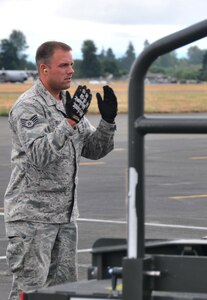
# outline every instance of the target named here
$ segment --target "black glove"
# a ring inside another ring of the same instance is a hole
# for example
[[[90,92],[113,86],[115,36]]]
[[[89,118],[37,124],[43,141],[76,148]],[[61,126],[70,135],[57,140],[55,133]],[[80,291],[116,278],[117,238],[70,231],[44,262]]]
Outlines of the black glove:
[[[103,87],[104,95],[102,100],[102,96],[98,93],[96,94],[98,105],[99,110],[102,117],[105,121],[109,123],[113,123],[115,118],[117,114],[117,99],[112,88],[107,85]]]
[[[78,123],[82,117],[86,114],[88,108],[91,102],[92,96],[92,95],[89,88],[88,90],[85,85],[83,86],[81,86],[79,85],[72,99],[71,96],[69,92],[67,90],[66,93],[66,104],[65,102],[66,117],[71,119]]]

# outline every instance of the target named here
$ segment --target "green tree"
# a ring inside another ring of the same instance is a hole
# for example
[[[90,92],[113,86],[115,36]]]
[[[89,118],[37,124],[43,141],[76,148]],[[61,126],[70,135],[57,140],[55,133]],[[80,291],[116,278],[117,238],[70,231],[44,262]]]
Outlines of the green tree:
[[[200,71],[199,79],[203,81],[207,81],[207,51],[205,51],[203,56],[202,67]]]
[[[154,66],[164,68],[174,67],[178,62],[177,57],[176,51],[172,51],[166,54],[162,55],[159,57],[157,59],[154,63]]]
[[[148,48],[150,45],[150,44],[148,40],[145,40],[144,43],[144,49]]]
[[[203,57],[204,53],[203,50],[199,49],[199,47],[195,46],[191,46],[193,47],[188,48],[187,54],[188,58],[190,64],[201,64],[202,62]]]
[[[118,77],[119,75],[119,71],[116,58],[113,52],[112,48],[108,48],[108,50],[106,51],[102,50],[101,55],[100,53],[99,58],[101,65],[101,75],[103,76],[107,76],[112,74],[113,76]]]
[[[126,74],[129,73],[131,67],[133,62],[134,62],[135,58],[136,58],[135,51],[133,44],[130,41],[127,49],[124,55],[119,61],[119,67],[121,68],[122,72]]]
[[[107,49],[105,57],[109,60],[116,60],[115,56],[113,52],[112,48],[108,48],[108,51]]]
[[[1,63],[0,68],[7,69],[11,69],[11,70],[19,68],[18,67],[18,59],[16,49],[12,43],[8,40],[7,39],[3,39],[2,41],[1,39],[1,46],[0,59]]]
[[[99,60],[104,60],[106,55],[105,51],[106,50],[102,49],[100,54],[99,55]]]
[[[83,55],[83,59],[81,64],[80,67],[81,75],[82,77],[91,78],[95,78],[100,76],[101,74],[101,66],[100,62],[97,57],[96,53],[97,49],[93,41],[91,40],[86,40],[85,42],[84,40],[81,50]]]
[[[26,38],[22,32],[21,31],[13,30],[9,37],[9,40],[13,45],[16,49],[18,57],[20,58],[25,57],[25,53],[24,55],[23,53],[28,47],[26,40]]]
[[[81,72],[81,66],[82,60],[80,59],[75,59],[74,62],[74,71],[75,71],[73,75],[73,78],[80,78],[82,77]]]
[[[6,69],[23,69],[27,66],[27,62],[26,60],[27,56],[24,53],[28,46],[27,47],[26,39],[24,35],[21,31],[13,30],[9,37],[9,39],[5,39],[1,40],[0,45],[0,61],[1,65],[0,67]]]

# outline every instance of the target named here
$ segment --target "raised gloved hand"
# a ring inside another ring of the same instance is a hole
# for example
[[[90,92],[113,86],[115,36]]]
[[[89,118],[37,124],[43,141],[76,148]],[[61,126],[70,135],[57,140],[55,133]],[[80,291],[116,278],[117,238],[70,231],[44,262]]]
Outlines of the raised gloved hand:
[[[98,105],[99,110],[102,117],[105,121],[109,123],[113,123],[115,118],[117,114],[117,99],[112,88],[107,85],[103,87],[104,94],[102,99],[102,97],[99,92],[96,94]]]
[[[85,115],[90,104],[91,103],[92,95],[89,88],[88,90],[85,85],[83,86],[81,86],[79,85],[73,97],[71,98],[70,92],[66,91],[66,104],[65,102],[66,117],[71,119],[77,123],[81,120],[81,118]]]

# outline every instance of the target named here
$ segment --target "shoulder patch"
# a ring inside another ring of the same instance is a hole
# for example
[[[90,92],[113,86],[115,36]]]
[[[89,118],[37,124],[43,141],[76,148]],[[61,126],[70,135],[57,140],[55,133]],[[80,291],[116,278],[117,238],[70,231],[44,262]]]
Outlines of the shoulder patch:
[[[19,119],[21,120],[21,124],[22,126],[27,128],[31,128],[38,122],[38,118],[37,115],[32,116],[30,119]]]

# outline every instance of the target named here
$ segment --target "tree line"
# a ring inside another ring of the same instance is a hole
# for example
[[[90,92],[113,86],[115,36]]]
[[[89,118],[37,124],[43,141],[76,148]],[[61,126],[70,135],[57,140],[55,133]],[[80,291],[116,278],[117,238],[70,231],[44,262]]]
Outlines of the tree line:
[[[78,59],[74,60],[75,66],[75,70],[74,77],[79,78],[96,78],[112,76],[115,78],[119,78],[128,75],[133,62],[136,58],[135,50],[133,45],[130,41],[127,48],[123,56],[118,58],[115,55],[112,48],[102,49],[100,53],[97,53],[97,48],[93,40],[84,40],[81,49],[82,55],[82,59]],[[179,79],[188,79],[200,81],[207,81],[207,50],[202,50],[196,46],[190,46],[187,51],[187,56],[184,58],[177,58],[176,50],[161,56],[151,65],[149,71],[153,73],[159,73]],[[2,39],[0,42],[0,69],[11,70],[35,70],[37,66],[32,62],[28,61],[27,56],[25,52],[28,47],[25,35],[21,31],[13,30],[7,39]],[[151,44],[145,39],[143,46],[143,50]]]

